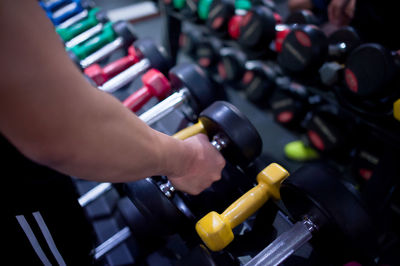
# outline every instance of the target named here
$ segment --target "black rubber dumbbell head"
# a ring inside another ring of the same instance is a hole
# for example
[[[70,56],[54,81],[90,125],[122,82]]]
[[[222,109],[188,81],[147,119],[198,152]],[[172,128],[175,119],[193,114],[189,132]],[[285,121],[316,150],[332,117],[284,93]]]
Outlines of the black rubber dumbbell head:
[[[147,230],[147,232],[151,232],[152,235],[161,236],[169,235],[177,232],[177,230],[185,219],[185,217],[173,203],[160,189],[156,182],[153,178],[146,178],[138,181],[127,183],[124,186],[125,193],[138,209],[143,216],[151,230]]]
[[[163,47],[159,46],[155,43],[153,39],[149,38],[143,38],[134,42],[135,51],[140,59],[146,58],[150,61],[151,67],[156,69],[165,74],[167,74],[172,65],[172,60]]]
[[[260,61],[250,61],[246,63],[246,71],[241,81],[241,86],[245,93],[247,99],[257,104],[261,105],[266,106],[269,98],[276,87],[275,78],[276,78],[276,74],[271,68]]]
[[[223,155],[231,162],[244,167],[248,165],[258,156],[260,155],[262,147],[262,140],[257,130],[252,124],[236,107],[229,103],[224,101],[216,101],[199,114],[199,119],[206,129],[209,136],[213,136],[219,133],[228,138],[229,142],[228,146],[222,150]]]
[[[221,59],[218,65],[218,73],[222,80],[230,82],[237,81],[241,79],[245,70],[245,64],[247,60],[245,53],[237,49],[233,48],[227,48],[222,48],[220,52],[220,57]]]
[[[393,57],[389,51],[381,45],[371,43],[369,44],[364,44],[356,48],[348,57],[346,61],[346,67],[344,72],[345,76],[345,82],[348,88],[348,92],[359,97],[369,98],[387,96],[390,87],[388,86],[395,76],[397,68]]]
[[[190,92],[191,97],[193,100],[191,104],[194,113],[198,114],[209,105],[216,100],[217,96],[216,89],[209,80],[207,74],[200,67],[195,64],[191,63],[182,63],[172,68],[169,72],[169,77],[171,85],[174,89],[187,88]]]
[[[131,27],[128,22],[124,21],[117,21],[112,25],[113,29],[117,35],[123,38],[124,42],[124,48],[127,49],[133,42],[137,40],[137,36],[133,32],[131,29]]]
[[[329,56],[339,62],[344,62],[348,54],[349,54],[361,43],[360,38],[358,34],[354,28],[349,26],[346,26],[339,29],[334,32],[328,37],[329,49]],[[340,45],[344,44],[346,48],[340,49]]]
[[[100,11],[96,13],[96,18],[99,22],[100,23],[105,23],[109,21],[109,19],[106,11],[102,10],[100,10]]]
[[[299,169],[283,182],[280,190],[282,201],[292,217],[296,220],[301,220],[306,216],[312,219],[319,229],[318,236],[312,237],[316,243],[315,247],[327,250],[332,255],[353,252],[349,255],[355,255],[355,251],[371,257],[376,253],[376,237],[373,225],[373,221],[368,210],[365,205],[360,199],[355,189],[345,185],[339,180],[342,175],[341,173],[326,163],[311,163]]]
[[[293,29],[286,37],[283,43],[281,52],[278,56],[278,63],[288,72],[294,74],[317,71],[318,69],[323,63],[327,57],[328,53],[328,45],[327,38],[321,30],[315,26],[311,25],[296,25]]]
[[[270,42],[275,38],[276,34],[275,28],[276,22],[273,12],[269,9],[263,6],[254,6],[243,18],[242,22],[240,26],[240,35],[238,41],[242,46],[249,48],[263,48],[267,49]]]
[[[235,13],[235,9],[233,1],[227,0],[213,0],[210,6],[208,18],[207,17],[206,23],[207,27],[216,33],[225,34],[229,33],[228,32],[228,24],[229,20]]]
[[[310,25],[316,25],[318,21],[316,17],[314,15],[310,10],[302,9],[304,10],[298,10],[293,12],[286,18],[285,23],[287,24],[291,24]]]
[[[181,51],[189,55],[195,54],[194,53],[197,45],[201,40],[204,37],[202,33],[203,32],[193,29],[189,30],[186,30],[181,33],[179,40],[179,47]]]
[[[219,60],[219,53],[223,46],[222,42],[217,38],[213,37],[209,37],[205,38],[198,43],[197,44],[196,48],[195,53],[196,60],[199,65],[206,69],[212,69]]]

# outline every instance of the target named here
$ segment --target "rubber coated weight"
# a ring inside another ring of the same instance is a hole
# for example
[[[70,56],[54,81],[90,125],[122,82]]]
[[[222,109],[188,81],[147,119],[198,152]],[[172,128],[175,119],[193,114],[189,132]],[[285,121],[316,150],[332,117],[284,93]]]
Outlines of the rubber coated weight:
[[[191,97],[195,100],[191,104],[193,111],[197,114],[204,109],[214,101],[217,97],[216,89],[210,82],[205,72],[198,66],[194,64],[190,63],[182,63],[170,69],[169,73],[169,77],[172,87],[176,89],[182,88],[186,88],[189,90]]]
[[[207,37],[197,44],[195,55],[197,63],[202,67],[206,69],[213,69],[218,61],[219,59],[219,52],[223,46],[220,40],[214,37]]]
[[[139,58],[145,58],[149,60],[152,68],[154,68],[165,74],[166,74],[172,65],[172,61],[163,48],[156,45],[156,43],[150,38],[145,38],[137,40],[133,44],[136,52]]]
[[[189,55],[194,55],[196,50],[197,44],[201,42],[202,38],[204,38],[203,34],[200,31],[193,29],[189,30],[183,31],[182,32],[179,39],[179,47],[182,52]]]
[[[282,183],[281,190],[281,197],[284,204],[293,218],[296,220],[302,220],[304,216],[310,217],[316,224],[319,230],[318,237],[314,239],[316,242],[315,248],[324,248],[334,257],[344,253],[353,256],[355,255],[354,251],[360,251],[371,258],[376,251],[376,240],[371,217],[367,209],[357,195],[354,189],[352,192],[339,181],[341,174],[337,170],[326,164],[318,163],[313,163],[302,167],[294,173]]]
[[[313,13],[309,10],[304,9],[302,10],[298,10],[293,12],[285,19],[285,23],[288,24],[292,24],[311,25],[309,24],[315,25],[317,24],[317,20]]]
[[[322,152],[331,153],[340,153],[347,149],[349,143],[350,137],[350,133],[345,127],[344,121],[337,116],[337,115],[326,111],[322,111],[316,110],[312,114],[310,119],[306,122],[305,126],[307,130],[307,136],[313,146],[318,150]]]
[[[213,31],[213,32],[222,34],[224,35],[228,33],[228,25],[229,19],[235,15],[235,10],[233,1],[229,0],[215,0],[211,3],[209,13],[206,23],[207,27]]]
[[[156,183],[151,177],[137,181],[128,183],[125,184],[124,189],[126,194],[139,210],[148,222],[151,229],[151,233],[156,236],[165,235],[169,235],[177,232],[185,218],[183,214],[178,209],[162,192]]]
[[[336,61],[340,62],[344,62],[348,54],[360,45],[361,41],[359,36],[355,29],[349,26],[346,26],[339,29],[334,32],[328,37],[329,49],[329,56]]]
[[[350,93],[359,97],[369,98],[387,96],[392,88],[388,85],[394,80],[397,70],[394,58],[389,51],[379,44],[369,43],[371,44],[364,44],[355,49],[348,57],[346,61],[345,73],[345,80],[348,90]]]
[[[240,35],[238,41],[242,46],[249,48],[256,48],[267,49],[270,43],[275,37],[275,31],[276,21],[273,12],[269,9],[265,7],[261,6],[255,6],[248,11],[241,21],[240,30],[239,28]]]
[[[169,82],[167,78],[159,71],[155,69],[151,69],[145,73],[142,77],[143,87],[136,91],[123,101],[124,106],[135,112],[139,111],[152,97],[156,97],[160,100],[164,99],[171,91],[171,87]]]
[[[258,104],[266,105],[268,101],[267,100],[272,93],[275,89],[276,85],[274,80],[276,76],[274,72],[271,68],[260,61],[250,61],[245,64],[246,70],[241,81],[241,86],[245,92],[246,97],[251,101]]]
[[[299,74],[299,73],[316,71],[322,65],[328,54],[328,49],[327,38],[323,32],[315,26],[309,25],[299,25],[294,27],[292,31],[287,35],[283,43],[281,52],[278,56],[278,61],[279,65],[291,74]]]
[[[208,136],[213,136],[219,133],[221,133],[229,139],[229,143],[228,147],[224,148],[222,152],[225,157],[228,160],[233,163],[242,166],[246,166],[258,156],[261,154],[262,142],[260,135],[252,124],[236,107],[229,103],[221,101],[216,101],[199,114],[199,121],[203,124],[206,129]]]
[[[134,41],[138,39],[136,35],[129,29],[129,25],[128,22],[124,21],[117,21],[112,26],[114,31],[117,35],[118,36],[122,37],[124,41],[124,49],[127,49]]]
[[[299,125],[301,121],[304,117],[307,110],[306,103],[287,92],[282,90],[276,90],[271,98],[270,103],[271,110],[275,121],[282,125],[289,126],[295,126]]]
[[[220,78],[224,81],[230,82],[237,81],[241,80],[245,70],[245,64],[247,60],[245,53],[238,49],[232,48],[222,48],[220,52],[220,60],[217,67],[218,73]]]
[[[136,54],[135,48],[131,45],[128,49],[128,55],[112,62],[108,64],[102,68],[99,64],[93,64],[86,68],[84,70],[85,75],[91,79],[99,86],[104,84],[105,82],[126,69],[130,66],[140,61]]]
[[[65,28],[59,27],[56,28],[56,31],[63,40],[65,42],[70,41],[70,40],[86,30],[92,27],[93,27],[99,23],[104,23],[108,21],[107,16],[105,12],[104,11],[100,11],[97,7],[88,11],[88,16],[84,19],[70,26]]]

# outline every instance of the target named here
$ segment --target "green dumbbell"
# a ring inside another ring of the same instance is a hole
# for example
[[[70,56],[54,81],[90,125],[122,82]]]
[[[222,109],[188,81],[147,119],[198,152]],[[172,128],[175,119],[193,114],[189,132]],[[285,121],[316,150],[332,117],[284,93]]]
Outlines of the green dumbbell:
[[[98,62],[105,58],[118,49],[123,48],[127,49],[137,38],[130,28],[128,22],[124,21],[118,21],[113,23],[107,22],[100,33],[85,41],[75,46],[66,48],[72,60],[83,69],[94,63]]]
[[[88,29],[100,23],[104,23],[108,21],[108,19],[105,12],[99,10],[99,8],[95,8],[90,10],[89,10],[88,14],[86,18],[70,26],[65,28],[58,27],[57,26],[56,31],[64,42],[70,41],[73,38],[82,33]]]
[[[214,1],[212,0],[199,0],[198,9],[198,16],[201,20],[205,20],[209,17],[208,16],[210,9],[211,3]]]

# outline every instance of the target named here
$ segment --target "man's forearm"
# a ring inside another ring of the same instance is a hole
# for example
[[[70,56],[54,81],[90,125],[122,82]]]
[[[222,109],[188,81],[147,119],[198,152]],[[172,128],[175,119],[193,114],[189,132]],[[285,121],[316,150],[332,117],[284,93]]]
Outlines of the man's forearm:
[[[30,158],[67,174],[94,180],[123,181],[132,180],[155,174],[170,174],[165,171],[175,171],[178,167],[175,159],[183,163],[188,160],[187,150],[182,142],[167,136],[148,127],[114,97],[91,86],[68,57],[50,22],[35,1],[3,1],[0,5],[0,24],[5,26],[0,28],[0,35],[7,36],[0,44],[0,51],[7,51],[2,58],[0,84],[0,131],[6,137],[22,152]],[[25,15],[29,10],[29,16]]]

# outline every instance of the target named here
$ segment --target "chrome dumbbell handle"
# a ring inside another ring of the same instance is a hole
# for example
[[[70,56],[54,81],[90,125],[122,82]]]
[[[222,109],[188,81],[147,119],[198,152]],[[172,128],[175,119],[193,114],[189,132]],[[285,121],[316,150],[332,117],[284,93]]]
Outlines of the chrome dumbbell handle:
[[[70,41],[66,42],[65,46],[68,48],[72,48],[72,47],[77,45],[100,33],[102,30],[104,25],[102,23],[98,23],[98,24],[92,27],[87,30],[76,36],[72,39]]]
[[[91,251],[93,257],[96,261],[100,259],[109,252],[121,244],[129,238],[132,234],[132,233],[129,227],[125,227],[104,242],[94,249]]]
[[[88,11],[86,9],[81,12],[66,20],[57,26],[59,28],[66,28],[74,24],[87,17],[88,15]]]
[[[178,91],[174,93],[150,109],[139,116],[141,120],[150,126],[157,122],[170,113],[178,107],[182,105],[188,101],[190,96],[189,89],[183,88]]]
[[[122,37],[118,37],[113,41],[107,44],[101,48],[80,61],[80,64],[82,68],[86,68],[91,65],[105,58],[112,53],[118,49],[122,48],[124,44],[124,41]]]
[[[97,199],[102,195],[108,191],[111,190],[112,186],[112,184],[110,183],[100,183],[100,184],[96,186],[83,195],[78,199],[79,204],[83,207],[87,206],[89,204]]]
[[[277,238],[269,245],[257,255],[244,265],[246,266],[273,266],[281,264],[282,262],[312,238],[312,233],[316,228],[315,224],[309,219],[307,218],[302,221],[297,222],[290,230],[283,233]]]

